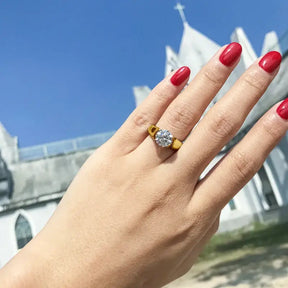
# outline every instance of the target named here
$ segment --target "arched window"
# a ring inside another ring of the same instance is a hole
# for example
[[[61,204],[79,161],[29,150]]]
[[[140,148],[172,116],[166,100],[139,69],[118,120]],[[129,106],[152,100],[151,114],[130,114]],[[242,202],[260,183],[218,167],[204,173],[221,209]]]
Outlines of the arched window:
[[[262,186],[262,190],[263,196],[264,196],[269,207],[269,208],[273,208],[278,207],[278,203],[275,196],[274,192],[267,174],[265,169],[263,165],[260,170],[259,169],[258,174],[261,180]]]
[[[15,232],[17,241],[17,245],[18,249],[22,249],[33,237],[31,227],[27,219],[21,214],[20,213],[16,220],[15,227]]]

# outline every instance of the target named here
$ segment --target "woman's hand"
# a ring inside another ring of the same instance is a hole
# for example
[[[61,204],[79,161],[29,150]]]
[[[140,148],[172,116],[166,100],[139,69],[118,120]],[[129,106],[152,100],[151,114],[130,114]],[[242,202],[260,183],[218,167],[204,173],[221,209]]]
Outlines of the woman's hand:
[[[113,137],[90,156],[77,174],[48,224],[2,271],[2,280],[10,273],[19,275],[11,286],[21,283],[20,287],[50,287],[153,288],[160,287],[179,277],[189,270],[206,243],[217,230],[221,210],[234,195],[247,183],[260,167],[269,153],[285,133],[288,127],[288,122],[284,119],[287,114],[288,104],[283,104],[279,109],[281,116],[276,111],[279,104],[270,109],[258,122],[240,143],[235,146],[201,181],[199,177],[206,167],[232,137],[236,134],[249,112],[264,92],[277,73],[282,57],[276,52],[269,53],[250,67],[227,94],[217,103],[195,127],[205,109],[222,86],[238,62],[241,52],[240,44],[233,43],[222,48],[197,75],[186,89],[182,91],[189,78],[189,68],[185,67],[170,75],[157,85],[145,101],[130,116]],[[147,128],[152,124],[168,130],[179,139],[186,140],[182,147],[176,152],[171,149],[159,147],[147,133]],[[27,262],[22,269],[23,258]]]

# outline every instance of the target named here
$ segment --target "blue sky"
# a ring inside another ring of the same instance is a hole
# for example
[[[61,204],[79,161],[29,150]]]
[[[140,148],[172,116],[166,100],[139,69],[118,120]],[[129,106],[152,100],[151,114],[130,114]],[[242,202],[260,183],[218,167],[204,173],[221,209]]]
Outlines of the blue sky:
[[[54,141],[114,130],[118,128],[135,106],[131,86],[148,84],[152,88],[163,78],[165,58],[165,45],[169,44],[178,52],[183,28],[178,12],[173,9],[176,1],[139,0],[117,1],[68,0],[30,1],[13,0],[0,2],[0,91],[1,95],[0,120],[12,135],[18,136],[20,147],[24,147]],[[274,30],[281,36],[288,28],[287,14],[288,2],[277,0],[247,1],[193,1],[183,0],[187,20],[192,26],[222,45],[228,43],[230,35],[236,26],[243,26],[258,54],[261,50],[262,42],[266,32]]]

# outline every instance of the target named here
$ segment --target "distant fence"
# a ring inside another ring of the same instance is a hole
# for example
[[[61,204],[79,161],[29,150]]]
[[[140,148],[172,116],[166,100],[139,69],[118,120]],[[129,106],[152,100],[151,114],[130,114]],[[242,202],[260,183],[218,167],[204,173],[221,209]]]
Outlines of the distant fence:
[[[34,146],[22,148],[19,148],[19,161],[28,161],[55,156],[57,155],[66,154],[78,151],[91,149],[96,148],[100,146],[104,143],[110,138],[112,137],[115,132],[111,132],[92,135],[84,137],[75,138],[75,139],[53,142],[41,145]]]

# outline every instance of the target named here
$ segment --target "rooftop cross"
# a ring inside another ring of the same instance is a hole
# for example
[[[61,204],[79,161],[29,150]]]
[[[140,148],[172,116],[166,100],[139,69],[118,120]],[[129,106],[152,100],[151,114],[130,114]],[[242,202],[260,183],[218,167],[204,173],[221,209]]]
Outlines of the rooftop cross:
[[[175,5],[174,9],[179,11],[180,16],[183,22],[183,24],[187,22],[184,12],[185,6],[184,7],[181,3],[180,5],[180,2],[177,2],[176,7]]]

